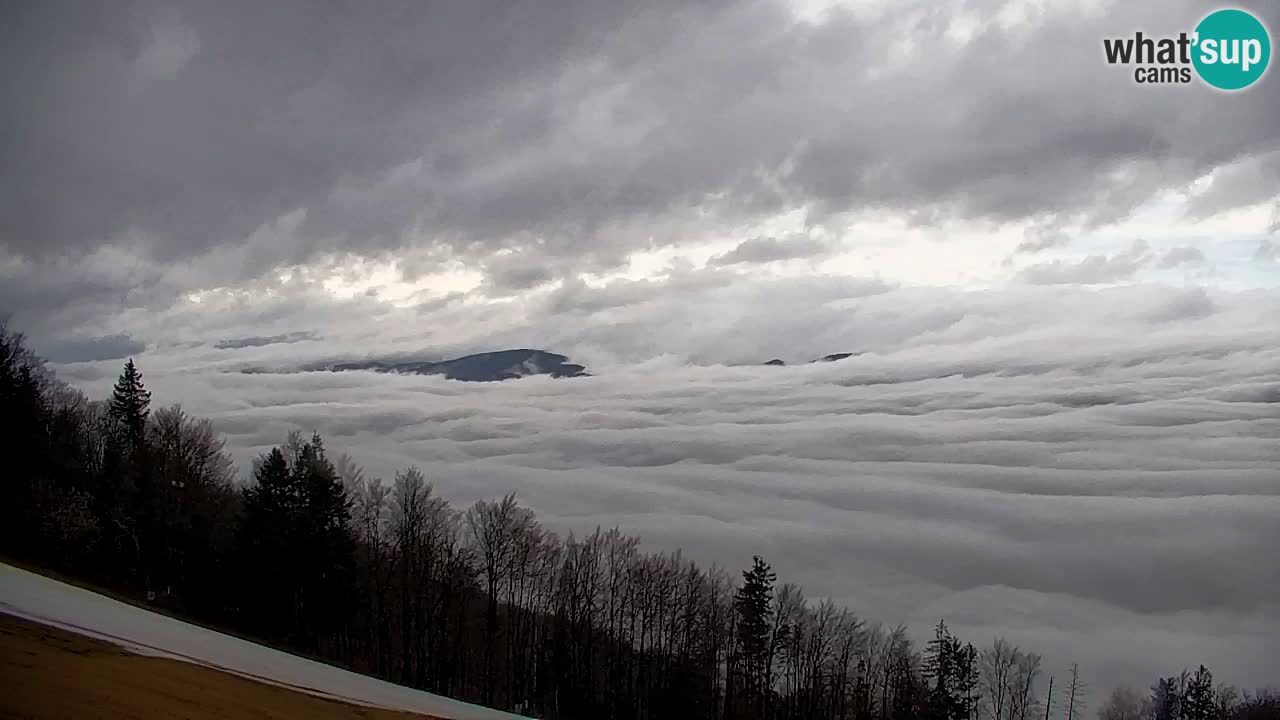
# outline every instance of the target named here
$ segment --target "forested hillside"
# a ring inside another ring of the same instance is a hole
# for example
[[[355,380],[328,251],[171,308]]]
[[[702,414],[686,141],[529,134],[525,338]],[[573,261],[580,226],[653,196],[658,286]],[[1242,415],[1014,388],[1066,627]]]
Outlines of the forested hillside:
[[[781,581],[761,557],[740,574],[701,566],[680,553],[648,553],[637,538],[604,528],[561,538],[511,495],[456,508],[433,492],[428,469],[406,468],[389,481],[367,476],[351,458],[332,454],[319,435],[293,434],[258,460],[242,482],[211,423],[152,399],[137,364],[127,362],[110,398],[95,401],[57,380],[19,335],[0,327],[0,450],[9,462],[0,499],[0,548],[6,556],[123,592],[143,602],[274,645],[416,687],[537,717],[574,719],[845,720],[1077,718],[1096,714],[1105,720],[1187,720],[1280,718],[1280,696],[1268,691],[1243,692],[1216,682],[1207,668],[1156,680],[1149,690],[1085,688],[1069,657],[1049,662],[1000,638],[956,638],[942,620],[930,630],[885,626]],[[1072,669],[1051,678],[1048,666]]]

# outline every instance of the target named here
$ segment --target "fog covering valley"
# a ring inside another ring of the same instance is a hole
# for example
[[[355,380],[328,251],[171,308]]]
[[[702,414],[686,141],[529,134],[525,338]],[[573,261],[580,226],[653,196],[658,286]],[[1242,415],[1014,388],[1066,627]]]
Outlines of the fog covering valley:
[[[645,549],[672,550],[737,571],[759,553],[814,598],[829,596],[873,621],[910,623],[917,633],[944,617],[958,635],[982,643],[999,634],[1045,655],[1047,673],[1078,661],[1091,684],[1143,683],[1200,661],[1244,687],[1267,684],[1276,672],[1274,641],[1280,634],[1280,578],[1269,568],[1280,534],[1280,413],[1280,303],[1274,294],[1142,288],[952,292],[777,281],[756,287],[751,305],[710,304],[676,321],[668,310],[681,297],[651,297],[623,307],[626,324],[584,318],[567,331],[559,322],[476,337],[471,348],[528,345],[537,339],[587,365],[594,377],[466,383],[431,376],[317,372],[241,373],[248,366],[290,367],[361,348],[394,354],[414,345],[413,313],[385,309],[372,326],[362,308],[333,304],[327,324],[350,334],[219,350],[215,339],[241,330],[175,314],[138,361],[155,396],[212,418],[247,478],[253,458],[296,429],[320,431],[332,451],[348,453],[371,474],[387,478],[412,463],[457,506],[515,491],[556,532],[586,534],[598,525],[640,534]],[[779,367],[748,363],[742,337],[776,339],[759,344],[800,362],[831,348],[855,348],[864,354],[835,362]],[[114,360],[60,365],[60,376],[104,396],[120,365]],[[302,326],[309,312],[281,305],[275,327]],[[494,308],[452,308],[460,329]],[[686,353],[644,354],[656,337]],[[711,365],[716,356],[745,361]],[[404,337],[378,346],[374,337]]]

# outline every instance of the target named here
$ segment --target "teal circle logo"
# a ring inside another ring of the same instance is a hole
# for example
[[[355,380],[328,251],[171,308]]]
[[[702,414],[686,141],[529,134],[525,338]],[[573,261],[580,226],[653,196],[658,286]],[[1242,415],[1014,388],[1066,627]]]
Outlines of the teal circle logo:
[[[1222,9],[1209,14],[1196,26],[1192,61],[1196,71],[1205,82],[1218,89],[1231,91],[1246,88],[1262,77],[1269,63],[1271,52],[1271,41],[1266,27],[1250,13],[1237,9]]]

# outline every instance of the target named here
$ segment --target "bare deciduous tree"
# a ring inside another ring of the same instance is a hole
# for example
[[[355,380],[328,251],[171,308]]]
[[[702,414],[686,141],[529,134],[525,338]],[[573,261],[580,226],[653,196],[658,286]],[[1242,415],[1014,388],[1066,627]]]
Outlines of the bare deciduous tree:
[[[1006,717],[1010,720],[1025,720],[1036,715],[1038,700],[1035,689],[1035,684],[1040,672],[1041,658],[1038,654],[1021,652],[1015,647],[1014,652],[1015,659],[1009,695],[1009,708]]]
[[[495,502],[479,501],[466,513],[466,524],[471,542],[481,561],[487,601],[485,617],[484,670],[484,698],[486,703],[493,704],[495,688],[495,660],[498,629],[498,610],[500,586],[504,573],[510,566],[510,557],[514,544],[514,528],[517,506],[513,493]]]
[[[1013,647],[1003,638],[996,638],[990,646],[982,650],[980,656],[980,670],[983,704],[987,717],[991,720],[1005,720],[1009,718],[1008,712],[1017,662],[1017,649]]]

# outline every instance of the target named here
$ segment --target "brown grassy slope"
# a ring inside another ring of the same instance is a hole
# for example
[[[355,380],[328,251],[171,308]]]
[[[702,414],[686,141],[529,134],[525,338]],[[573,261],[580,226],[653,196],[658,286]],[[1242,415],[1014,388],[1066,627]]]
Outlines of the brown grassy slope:
[[[318,697],[185,662],[134,655],[112,645],[61,630],[0,614],[0,720],[117,720],[149,718],[188,720],[259,718],[302,718],[320,720],[423,720],[424,716],[357,706]]]

